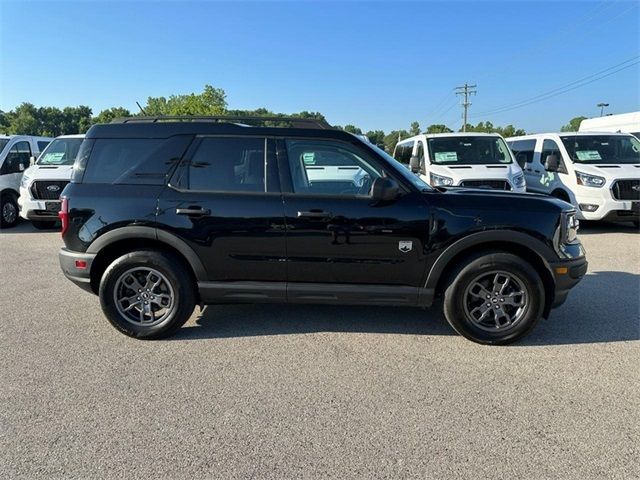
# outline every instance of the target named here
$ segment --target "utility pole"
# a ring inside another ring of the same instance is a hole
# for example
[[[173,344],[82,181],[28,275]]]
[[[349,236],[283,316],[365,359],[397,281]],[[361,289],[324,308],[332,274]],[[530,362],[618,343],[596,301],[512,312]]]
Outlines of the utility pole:
[[[464,113],[463,118],[464,118],[463,127],[463,132],[466,132],[467,119],[468,115],[468,108],[471,104],[469,100],[470,95],[475,95],[478,91],[474,89],[476,89],[477,85],[468,85],[466,82],[463,86],[455,87],[456,95],[463,95],[464,99],[462,105],[464,109]]]
[[[609,103],[598,103],[597,106],[598,107],[601,109],[601,115],[600,113],[601,118],[603,116],[604,108],[609,106]]]

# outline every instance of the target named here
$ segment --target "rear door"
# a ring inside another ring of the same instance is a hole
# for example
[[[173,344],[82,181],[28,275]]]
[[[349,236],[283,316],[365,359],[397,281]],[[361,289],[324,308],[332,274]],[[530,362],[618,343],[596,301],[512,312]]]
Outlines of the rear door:
[[[237,284],[239,298],[248,295],[265,295],[276,300],[284,300],[286,275],[285,254],[285,234],[282,203],[272,141],[258,136],[203,136],[196,139],[190,148],[159,199],[158,227],[170,231],[188,243],[204,264],[209,282],[204,288],[210,296],[209,300],[233,298],[233,287],[220,282],[244,282]],[[264,282],[279,282],[270,294]],[[252,291],[247,282],[259,282]]]
[[[527,186],[527,190],[534,191],[539,191],[539,184],[543,171],[539,162],[535,163],[534,160],[536,148],[536,139],[526,139],[509,142],[509,145],[517,162],[523,170]]]
[[[357,145],[336,140],[292,138],[280,141],[278,152],[287,229],[288,301],[293,302],[316,301],[377,304],[392,303],[416,304],[419,287],[425,271],[428,236],[428,206],[422,194],[406,189],[396,201],[375,202],[370,195],[371,187],[376,178],[392,174],[378,158]]]

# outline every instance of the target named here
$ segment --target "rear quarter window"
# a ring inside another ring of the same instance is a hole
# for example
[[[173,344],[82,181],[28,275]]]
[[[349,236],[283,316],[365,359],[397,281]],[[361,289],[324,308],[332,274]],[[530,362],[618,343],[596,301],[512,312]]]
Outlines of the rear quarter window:
[[[167,139],[95,139],[88,158],[80,168],[84,167],[84,173],[81,183],[162,185],[173,168],[178,163],[192,139],[192,136],[172,136]]]

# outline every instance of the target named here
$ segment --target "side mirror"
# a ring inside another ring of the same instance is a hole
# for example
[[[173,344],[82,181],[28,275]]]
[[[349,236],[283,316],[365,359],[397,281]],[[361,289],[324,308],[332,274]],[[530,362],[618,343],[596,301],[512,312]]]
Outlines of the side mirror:
[[[37,157],[32,155],[29,160],[30,160],[30,165],[34,165],[37,159]]]
[[[516,156],[516,162],[521,166],[519,167],[524,168],[527,162],[527,155],[523,153],[518,153]]]
[[[412,173],[416,173],[416,174],[420,172],[420,158],[416,156],[412,156],[409,163],[410,169]]]
[[[20,162],[19,164],[18,162],[18,170],[19,172],[23,172],[25,169],[25,168],[24,164]]]
[[[555,155],[551,154],[546,157],[544,165],[546,170],[550,172],[557,172],[559,168],[559,164],[558,157]]]
[[[400,186],[394,179],[387,177],[379,177],[374,180],[371,193],[372,198],[377,201],[391,201],[396,199],[400,192]]]

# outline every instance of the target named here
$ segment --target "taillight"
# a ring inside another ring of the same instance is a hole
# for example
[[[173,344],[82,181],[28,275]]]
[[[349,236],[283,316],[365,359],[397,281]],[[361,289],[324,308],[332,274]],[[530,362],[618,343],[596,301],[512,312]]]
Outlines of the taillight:
[[[61,231],[61,235],[64,236],[69,226],[68,203],[67,197],[61,197],[61,202],[60,211],[57,213],[61,221],[62,226]]]

